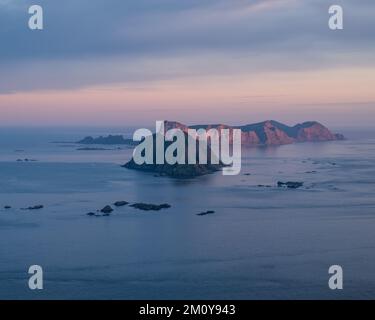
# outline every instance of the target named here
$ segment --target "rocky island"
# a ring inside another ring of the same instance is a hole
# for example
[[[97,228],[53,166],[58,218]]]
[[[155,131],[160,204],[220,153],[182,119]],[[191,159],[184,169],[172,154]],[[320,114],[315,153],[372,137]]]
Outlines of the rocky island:
[[[76,142],[77,144],[92,145],[137,145],[138,143],[133,141],[132,139],[127,139],[125,138],[121,135],[109,135],[105,137],[101,136],[96,138],[89,136],[81,140]]]
[[[219,164],[213,164],[211,161],[211,151],[209,145],[207,148],[207,164],[199,164],[199,153],[197,153],[196,158],[196,164],[188,164],[188,156],[187,151],[188,149],[186,144],[185,153],[185,164],[173,164],[173,165],[165,163],[163,164],[156,164],[156,152],[154,148],[153,153],[153,164],[142,164],[140,165],[135,162],[133,158],[122,167],[126,167],[125,168],[147,172],[151,172],[156,174],[159,176],[167,176],[180,179],[189,178],[193,178],[195,177],[213,173],[219,171],[223,166],[219,160]],[[167,149],[172,142],[166,141],[164,143],[164,149]],[[154,143],[156,138],[156,137],[154,133],[153,137]],[[185,137],[187,134],[185,132]],[[198,147],[198,142],[196,142]]]
[[[289,126],[274,120],[267,120],[267,121],[239,126],[231,126],[223,124],[196,125],[188,126],[175,121],[165,121],[165,130],[174,129],[180,129],[187,133],[188,129],[203,129],[207,130],[216,128],[219,132],[223,129],[241,129],[242,133],[242,137],[241,141],[243,146],[274,146],[281,145],[304,142],[316,142],[342,140],[346,139],[342,134],[332,133],[328,128],[316,121],[310,121],[299,124],[293,126]],[[139,142],[124,138],[122,135],[109,135],[105,137],[101,136],[96,138],[89,136],[77,142],[78,144],[91,145],[125,145],[136,146]]]
[[[181,129],[187,135],[189,129],[203,129],[207,130],[216,128],[219,132],[223,129],[241,129],[241,145],[245,147],[270,146],[275,146],[295,143],[310,142],[332,141],[345,139],[343,135],[333,133],[327,128],[318,122],[314,121],[305,122],[291,127],[273,120],[240,126],[230,126],[222,124],[187,126],[178,122],[172,121],[164,121],[165,132],[171,129]],[[132,158],[129,162],[124,165],[125,168],[149,172],[153,172],[160,176],[168,176],[176,178],[191,178],[215,172],[221,169],[223,165],[211,164],[209,160],[207,164],[199,164],[199,160],[196,164],[176,164],[172,165],[166,164],[147,164],[137,165]],[[292,188],[295,186],[286,185],[287,187]],[[210,154],[210,149],[207,153]],[[168,143],[164,146],[167,147]]]
[[[231,126],[223,124],[199,125],[187,126],[178,122],[172,121],[165,121],[165,126],[166,130],[174,128],[179,128],[185,132],[189,129],[203,129],[208,130],[213,128],[218,130],[219,132],[223,129],[241,129],[242,133],[241,142],[243,146],[273,146],[304,142],[313,142],[328,141],[343,140],[345,139],[342,134],[332,133],[328,128],[316,121],[310,121],[295,125],[296,126],[289,126],[273,120],[269,120],[262,122],[253,124],[249,124],[241,126]]]

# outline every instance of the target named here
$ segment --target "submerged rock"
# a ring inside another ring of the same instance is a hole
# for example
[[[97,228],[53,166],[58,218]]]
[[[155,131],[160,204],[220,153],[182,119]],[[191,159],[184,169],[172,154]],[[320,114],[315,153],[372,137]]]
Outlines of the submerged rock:
[[[166,209],[171,207],[171,205],[165,203],[165,204],[156,205],[154,204],[140,203],[136,203],[129,206],[140,210],[147,211],[158,211],[162,209]]]
[[[130,203],[126,201],[116,201],[113,205],[117,207],[125,206],[126,205]]]
[[[108,205],[106,206],[102,209],[99,211],[105,214],[109,214],[109,213],[113,212],[113,210],[111,206]]]
[[[97,215],[93,212],[90,212],[86,214],[89,216],[93,216]]]
[[[302,182],[295,182],[291,181],[285,182],[278,181],[278,184],[277,182],[278,187],[284,187],[284,186],[291,189],[296,189],[302,187],[304,183]]]

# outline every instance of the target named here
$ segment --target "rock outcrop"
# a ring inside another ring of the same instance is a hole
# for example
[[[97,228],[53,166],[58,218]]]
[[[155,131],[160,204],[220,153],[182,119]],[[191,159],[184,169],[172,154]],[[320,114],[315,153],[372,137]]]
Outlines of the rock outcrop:
[[[135,203],[129,206],[140,210],[147,211],[158,211],[162,209],[167,209],[171,207],[171,205],[165,203],[163,204],[158,205],[154,204],[140,203]]]
[[[208,211],[202,212],[197,214],[197,216],[203,216],[213,214],[216,212],[212,210],[210,210]]]
[[[139,142],[135,142],[131,139],[126,139],[121,135],[109,135],[105,137],[101,136],[96,138],[89,136],[81,140],[76,142],[77,144],[94,145],[137,145],[138,143]]]
[[[108,205],[106,206],[99,211],[105,214],[111,214],[109,213],[113,212],[113,210],[111,206]]]
[[[36,205],[34,206],[30,206],[26,208],[22,208],[22,210],[39,210],[44,208],[44,206],[42,205]]]
[[[130,203],[126,201],[116,201],[113,205],[117,207],[121,207],[126,205]]]
[[[197,152],[196,157],[196,164],[188,164],[188,156],[187,152],[188,148],[187,146],[188,140],[186,137],[187,133],[185,133],[185,164],[170,164],[166,163],[162,164],[156,164],[156,151],[154,147],[153,154],[153,164],[147,164],[145,163],[140,165],[136,163],[133,158],[127,163],[123,167],[130,169],[142,171],[155,173],[160,176],[167,176],[181,179],[188,178],[192,178],[208,174],[213,173],[220,170],[224,166],[218,161],[211,161],[211,151],[210,147],[207,147],[207,164],[200,164],[199,157],[199,152]],[[164,149],[165,151],[172,142],[164,141]],[[154,133],[153,138],[154,146],[156,137]],[[199,145],[197,141],[197,151],[199,147]],[[185,131],[184,129],[181,130]]]
[[[279,186],[277,187],[286,187],[290,189],[297,189],[303,186],[305,184],[302,182],[296,182],[292,181],[284,182],[278,181],[277,185]]]

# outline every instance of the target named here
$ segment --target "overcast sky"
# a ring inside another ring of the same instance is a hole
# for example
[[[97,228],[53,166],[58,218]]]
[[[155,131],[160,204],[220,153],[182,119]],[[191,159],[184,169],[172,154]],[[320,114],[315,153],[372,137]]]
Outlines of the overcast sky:
[[[190,123],[198,121],[209,122],[248,123],[271,118],[291,123],[307,120],[318,120],[335,126],[354,125],[368,125],[375,114],[375,18],[375,0],[183,0],[54,0],[0,0],[0,123],[11,125],[87,124],[92,125],[144,124],[160,119],[174,119]],[[32,31],[28,29],[28,6],[38,4],[44,8],[44,31]],[[328,9],[331,4],[341,4],[344,10],[344,30],[333,31],[328,28]]]

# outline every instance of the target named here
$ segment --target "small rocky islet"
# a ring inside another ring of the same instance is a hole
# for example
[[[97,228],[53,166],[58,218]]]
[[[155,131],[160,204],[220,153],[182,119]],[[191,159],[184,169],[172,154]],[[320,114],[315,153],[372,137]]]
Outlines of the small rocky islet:
[[[171,205],[164,203],[166,204],[154,205],[156,204],[139,203],[135,203],[129,206],[140,210],[147,211],[158,211],[162,209],[167,209],[171,207]]]
[[[138,144],[138,142],[135,142],[131,139],[127,139],[125,138],[121,135],[109,135],[105,137],[103,136],[102,136],[95,138],[91,136],[88,136],[81,140],[76,142],[76,144],[89,145],[127,145],[134,146]]]
[[[104,214],[109,214],[113,212],[114,211],[110,205],[107,205],[99,211]]]
[[[117,207],[121,207],[126,205],[130,203],[126,201],[116,201],[113,205]]]
[[[220,160],[216,165],[215,161],[211,161],[211,151],[210,146],[207,146],[207,164],[201,164],[199,160],[200,155],[197,152],[196,159],[196,164],[188,164],[188,148],[187,143],[185,146],[185,159],[184,164],[177,164],[179,163],[171,164],[166,163],[162,164],[156,164],[156,149],[153,150],[153,163],[149,164],[145,163],[141,164],[136,163],[133,158],[121,167],[129,169],[134,170],[152,173],[154,174],[154,177],[161,177],[166,176],[171,178],[180,179],[190,179],[205,175],[214,173],[220,171],[220,169],[224,167],[223,163]],[[173,143],[169,141],[164,141],[164,150],[165,150]],[[184,131],[185,139],[185,144],[188,140],[188,135]],[[156,136],[154,133],[153,138],[153,142],[155,146],[156,143]]]
[[[44,208],[44,205],[33,205],[35,206],[30,206],[25,208],[21,208],[21,210],[39,210]]]
[[[303,186],[304,184],[304,182],[289,181],[287,182],[278,181],[277,184],[278,187],[285,187],[291,189],[297,189]]]
[[[210,210],[196,214],[198,216],[202,216],[214,214],[216,212],[213,210]]]

